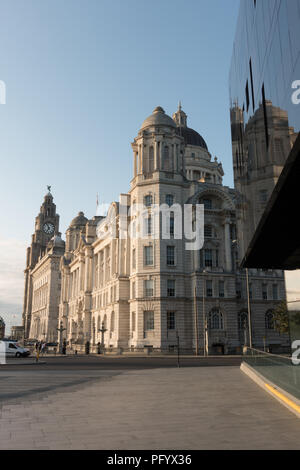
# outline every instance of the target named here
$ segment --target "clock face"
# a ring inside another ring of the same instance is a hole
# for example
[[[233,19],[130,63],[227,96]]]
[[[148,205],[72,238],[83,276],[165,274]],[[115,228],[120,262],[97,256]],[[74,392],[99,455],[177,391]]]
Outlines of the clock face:
[[[54,225],[52,223],[48,222],[46,223],[44,223],[43,228],[44,233],[49,234],[55,233],[54,232]]]

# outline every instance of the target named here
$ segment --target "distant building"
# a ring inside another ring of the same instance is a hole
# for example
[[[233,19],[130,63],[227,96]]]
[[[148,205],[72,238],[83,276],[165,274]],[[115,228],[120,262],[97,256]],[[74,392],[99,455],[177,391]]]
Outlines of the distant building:
[[[13,326],[12,325],[11,330],[10,338],[14,340],[19,341],[23,340],[24,334],[24,330],[23,326]]]
[[[0,315],[0,339],[4,338],[5,334],[5,323],[2,317]]]

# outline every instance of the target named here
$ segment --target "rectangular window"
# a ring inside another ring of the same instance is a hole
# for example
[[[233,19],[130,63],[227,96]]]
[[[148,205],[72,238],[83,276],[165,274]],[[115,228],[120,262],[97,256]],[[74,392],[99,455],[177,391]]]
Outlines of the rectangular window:
[[[153,234],[152,233],[152,218],[153,217],[149,216],[145,218],[144,219],[144,234],[145,236]]]
[[[132,298],[135,299],[136,297],[136,283],[134,282],[132,282]]]
[[[167,312],[167,329],[170,330],[175,330],[176,326],[175,319],[175,312]]]
[[[242,291],[241,284],[242,283],[238,282],[236,284],[236,295],[237,299],[241,299],[242,295]]]
[[[205,225],[204,230],[204,234],[205,238],[211,238],[212,236],[212,226],[208,225]]]
[[[170,236],[173,237],[174,235],[174,214],[172,211],[170,214]]]
[[[278,300],[278,285],[276,284],[274,284],[272,288],[273,292],[273,300]]]
[[[144,249],[144,263],[146,266],[153,265],[153,247],[151,246],[145,246]]]
[[[225,281],[219,281],[219,297],[223,298],[225,297],[224,282]]]
[[[212,282],[211,280],[207,280],[206,283],[206,296],[208,297],[212,297],[213,295],[213,291]]]
[[[249,296],[251,300],[253,297],[253,290],[252,285],[253,284],[249,283]]]
[[[267,284],[262,284],[262,299],[264,300],[268,300],[268,297]]]
[[[175,297],[175,280],[167,280],[167,296],[170,297]]]
[[[217,250],[215,251],[216,259],[216,267],[219,267],[219,250]]]
[[[172,266],[176,265],[175,264],[175,247],[173,246],[167,246],[167,265]]]
[[[146,195],[144,198],[144,205],[147,207],[151,207],[153,200],[153,199],[152,195]]]
[[[166,203],[170,208],[173,205],[174,199],[173,195],[169,194],[167,194],[166,197]]]
[[[144,289],[145,297],[153,297],[154,293],[154,281],[152,280],[145,280],[144,283]]]
[[[212,267],[213,263],[212,262],[212,250],[210,249],[206,249],[205,252],[205,267]]]
[[[154,311],[144,311],[144,329],[145,331],[154,330]]]

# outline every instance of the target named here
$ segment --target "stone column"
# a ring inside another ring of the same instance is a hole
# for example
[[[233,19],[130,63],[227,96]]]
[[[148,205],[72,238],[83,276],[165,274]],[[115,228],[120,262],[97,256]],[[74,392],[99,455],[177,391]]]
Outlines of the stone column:
[[[158,143],[159,142],[155,141],[154,146],[154,169],[157,170],[159,169],[158,160]]]
[[[138,152],[135,151],[134,154],[134,177],[138,176],[137,175],[137,166]]]
[[[231,272],[232,270],[232,263],[231,248],[230,229],[230,219],[226,218],[224,225],[225,239],[224,237],[225,243],[225,261],[226,271]]]

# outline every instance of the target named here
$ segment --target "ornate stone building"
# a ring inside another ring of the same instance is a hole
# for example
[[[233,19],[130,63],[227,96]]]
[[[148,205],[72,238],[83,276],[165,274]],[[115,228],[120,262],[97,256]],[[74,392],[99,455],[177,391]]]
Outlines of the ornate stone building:
[[[70,348],[80,350],[88,340],[95,352],[98,342],[113,350],[123,349],[140,350],[146,348],[168,351],[175,349],[178,333],[182,350],[189,351],[207,349],[209,353],[232,353],[240,350],[248,336],[246,279],[245,272],[238,270],[244,248],[242,233],[245,200],[239,192],[222,185],[223,170],[221,163],[211,157],[204,139],[194,130],[187,127],[187,117],[180,107],[171,119],[159,106],[143,123],[132,145],[133,155],[133,176],[128,194],[122,194],[119,201],[111,204],[106,217],[95,217],[89,220],[81,213],[72,221],[66,233],[66,247],[64,256],[60,259],[61,289],[59,321],[65,329],[64,335]],[[286,295],[282,271],[251,270],[249,289],[251,308],[253,345],[261,348],[264,344],[276,346],[287,344],[288,338],[280,335],[274,330],[272,309]],[[175,217],[178,207],[183,208],[185,204],[192,205],[203,204],[205,209],[204,246],[202,250],[190,251],[186,249],[186,238],[178,236],[182,228]],[[170,210],[165,220],[158,215],[155,208],[163,204]],[[169,237],[164,237],[166,223]]]
[[[60,296],[60,274],[59,270],[60,258],[64,253],[65,249],[65,243],[61,240],[59,230],[59,216],[56,212],[56,207],[53,201],[53,197],[48,186],[48,192],[45,196],[39,213],[35,220],[35,232],[32,236],[32,241],[31,245],[27,250],[27,254],[25,274],[25,285],[23,315],[23,325],[25,338],[31,338],[52,341],[57,338],[58,312],[58,308]]]

